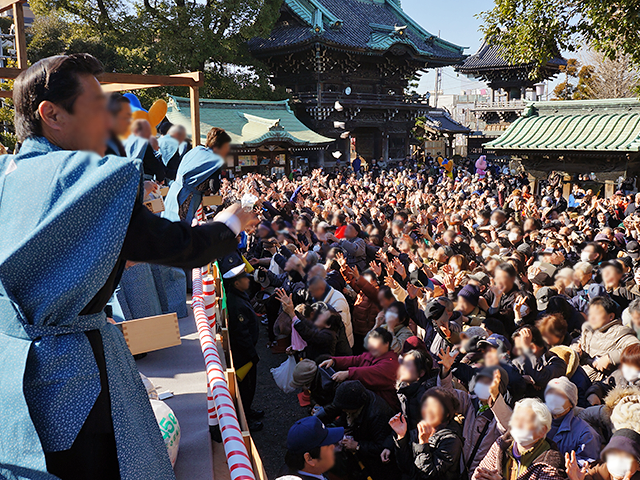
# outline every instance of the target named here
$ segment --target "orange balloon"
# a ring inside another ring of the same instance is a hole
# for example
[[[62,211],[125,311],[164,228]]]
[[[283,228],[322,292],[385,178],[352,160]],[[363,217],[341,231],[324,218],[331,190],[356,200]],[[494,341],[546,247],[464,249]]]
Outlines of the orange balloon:
[[[161,123],[164,118],[166,114],[168,109],[167,104],[165,100],[160,99],[155,101],[151,107],[148,112],[148,119],[153,128]]]

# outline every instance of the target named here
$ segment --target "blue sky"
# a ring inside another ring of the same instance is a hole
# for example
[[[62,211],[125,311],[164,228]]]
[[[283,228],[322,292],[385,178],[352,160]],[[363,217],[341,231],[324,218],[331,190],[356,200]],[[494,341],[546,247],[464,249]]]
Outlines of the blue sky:
[[[439,31],[442,38],[461,46],[468,47],[465,51],[466,54],[473,54],[481,44],[482,35],[479,29],[481,22],[474,14],[491,9],[494,5],[493,0],[402,0],[402,9],[430,33],[437,35]],[[443,69],[442,88],[445,94],[458,94],[463,89],[482,88],[484,84],[457,74],[452,67]],[[429,70],[422,78],[419,89],[420,93],[434,89],[435,75],[433,70]]]

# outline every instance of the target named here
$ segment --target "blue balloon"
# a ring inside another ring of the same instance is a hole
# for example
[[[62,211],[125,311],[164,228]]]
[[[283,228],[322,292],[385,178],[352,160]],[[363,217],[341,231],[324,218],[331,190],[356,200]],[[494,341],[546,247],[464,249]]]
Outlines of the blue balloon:
[[[122,95],[128,99],[129,99],[132,111],[142,110],[146,111],[147,110],[143,109],[139,100],[135,94],[129,93]]]

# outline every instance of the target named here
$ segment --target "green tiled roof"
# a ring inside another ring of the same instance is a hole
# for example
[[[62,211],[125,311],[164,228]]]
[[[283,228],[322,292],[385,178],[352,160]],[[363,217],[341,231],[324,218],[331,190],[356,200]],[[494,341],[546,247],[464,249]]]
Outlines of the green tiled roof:
[[[308,146],[322,146],[334,141],[315,132],[306,127],[294,114],[290,108],[287,100],[279,101],[256,101],[234,100],[200,99],[201,143],[205,140],[208,131],[213,127],[219,127],[225,129],[232,139],[232,147],[255,147],[267,142],[287,143],[297,147]],[[168,104],[167,118],[174,124],[183,125],[191,135],[190,110],[190,103],[188,98],[180,97],[170,97]]]
[[[522,117],[517,120],[498,138],[484,145],[486,149],[497,150],[531,151],[548,150],[592,152],[627,152],[640,150],[640,102],[635,99],[613,99],[609,100],[536,102],[528,104]]]

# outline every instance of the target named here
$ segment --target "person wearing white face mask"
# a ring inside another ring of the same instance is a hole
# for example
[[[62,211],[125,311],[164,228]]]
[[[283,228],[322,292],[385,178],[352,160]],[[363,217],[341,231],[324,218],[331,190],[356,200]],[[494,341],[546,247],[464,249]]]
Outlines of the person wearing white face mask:
[[[472,394],[453,388],[451,369],[455,358],[443,351],[440,356],[442,369],[440,376],[440,383],[442,387],[450,391],[456,395],[460,404],[458,412],[464,416],[463,435],[465,439],[461,461],[461,472],[467,472],[469,478],[496,440],[507,431],[507,427],[511,414],[511,410],[507,405],[504,398],[509,380],[507,372],[500,367],[485,367],[478,372],[470,383]]]
[[[513,480],[524,477],[528,480],[558,480],[564,478],[563,468],[564,464],[563,458],[554,443],[546,438],[552,423],[552,416],[547,407],[540,400],[532,398],[526,398],[516,403],[510,422],[510,431],[497,439],[472,476],[472,480]]]
[[[574,452],[565,454],[565,460],[567,476],[571,480],[640,480],[640,434],[630,429],[618,429],[613,435],[610,441],[601,452],[601,458],[604,462],[592,468],[580,467]]]
[[[561,453],[575,452],[579,465],[590,464],[598,458],[601,447],[599,436],[585,421],[575,416],[574,412],[578,399],[578,389],[568,378],[563,376],[549,381],[545,390],[545,403],[553,417],[551,428],[546,437],[556,443]]]
[[[620,368],[616,370],[609,376],[603,380],[595,383],[588,389],[586,393],[588,402],[592,405],[597,405],[602,404],[604,399],[609,392],[615,388],[619,387],[640,386],[640,344],[633,344],[628,346],[622,351]]]

